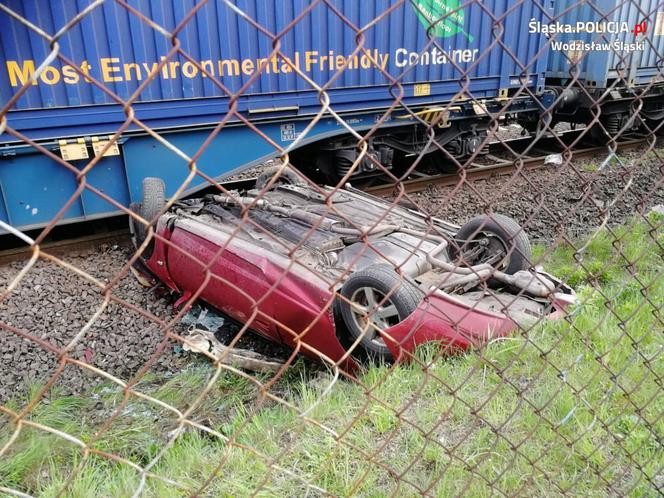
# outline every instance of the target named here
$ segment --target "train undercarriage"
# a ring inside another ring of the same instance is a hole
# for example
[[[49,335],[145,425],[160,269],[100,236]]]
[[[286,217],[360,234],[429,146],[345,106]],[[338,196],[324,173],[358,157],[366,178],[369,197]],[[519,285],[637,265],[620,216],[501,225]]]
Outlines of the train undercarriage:
[[[436,129],[434,134],[424,126],[417,124],[392,129],[380,130],[367,141],[367,151],[363,155],[357,144],[357,139],[351,136],[335,137],[334,139],[306,146],[294,152],[291,157],[292,163],[303,171],[312,172],[328,184],[335,184],[343,179],[384,175],[388,171],[397,178],[415,168],[432,167],[437,168],[452,167],[455,159],[459,160],[480,152],[486,141],[489,119],[476,120],[478,121],[463,120],[457,121],[442,129]]]
[[[586,141],[597,143],[605,143],[615,137],[625,138],[651,133],[662,134],[664,113],[664,85],[656,85],[649,88],[618,88],[614,90],[556,86],[547,89],[537,108],[530,99],[523,99],[506,112],[498,113],[493,107],[500,106],[500,100],[427,109],[416,113],[420,121],[401,126],[379,128],[369,135],[365,153],[358,145],[357,137],[347,134],[315,142],[291,152],[291,162],[301,170],[310,173],[314,180],[335,185],[343,180],[363,180],[378,176],[391,175],[399,179],[416,169],[448,173],[456,171],[459,165],[488,152],[488,145],[498,127],[516,123],[522,127],[524,134],[536,135],[542,130],[548,134],[559,123],[568,123],[573,129],[581,125],[590,127]],[[493,119],[494,115],[501,115],[500,120]],[[554,112],[545,111],[550,107]]]
[[[421,170],[448,172],[458,171],[459,166],[471,158],[488,153],[489,135],[500,126],[527,120],[540,114],[539,103],[534,98],[513,98],[508,105],[502,98],[476,102],[466,101],[438,107],[428,107],[413,113],[418,119],[403,126],[380,127],[368,135],[365,153],[357,137],[349,134],[339,135],[312,143],[293,151],[290,155],[290,161],[302,171],[306,171],[315,180],[335,185],[344,179],[364,179],[387,174],[400,178],[416,169]],[[499,120],[493,116],[500,116]]]

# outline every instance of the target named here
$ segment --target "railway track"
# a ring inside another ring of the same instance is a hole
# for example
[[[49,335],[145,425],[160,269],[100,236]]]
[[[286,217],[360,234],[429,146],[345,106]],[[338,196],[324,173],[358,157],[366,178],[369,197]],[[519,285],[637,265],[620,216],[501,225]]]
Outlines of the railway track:
[[[462,178],[464,182],[468,182],[510,174],[517,170],[525,171],[547,167],[546,158],[553,154],[561,154],[564,150],[561,145],[569,146],[577,141],[583,130],[575,130],[562,133],[554,137],[547,137],[534,144],[531,137],[522,137],[489,144],[489,153],[482,159],[489,164],[472,164],[460,174],[454,173],[429,174],[417,173],[418,177],[406,179],[398,183],[359,186],[365,191],[378,196],[394,196],[401,192],[408,193],[415,193],[433,186],[452,186],[458,184]],[[63,253],[74,250],[80,250],[106,244],[129,243],[129,230],[115,228],[81,236],[75,233],[70,238],[66,234],[69,226],[55,227],[59,232],[56,240],[48,240],[41,245],[41,250],[51,254]],[[23,245],[0,250],[0,264],[5,264],[12,261],[29,258],[33,250],[29,247]],[[257,177],[246,177],[220,182],[228,190],[241,190],[251,188]],[[606,146],[584,146],[572,149],[573,159],[586,157],[606,152]],[[645,140],[637,137],[618,142],[618,150],[637,146]],[[7,234],[0,234],[0,246],[8,247],[1,240],[12,236]],[[505,155],[517,156],[518,160],[506,158]]]
[[[523,145],[532,143],[532,139],[528,137],[510,140],[504,143],[496,142],[490,144],[490,151],[487,158],[491,159],[492,164],[472,164],[461,172],[425,175],[395,183],[382,184],[363,187],[363,190],[378,196],[391,196],[400,192],[413,193],[421,191],[433,185],[438,186],[452,186],[457,184],[461,181],[473,181],[511,173],[517,170],[524,171],[548,167],[546,160],[551,155],[563,153],[558,142],[554,139],[547,140],[546,143],[536,144],[527,154],[521,155],[520,151],[528,149]],[[602,152],[606,154],[606,146],[586,146],[572,150],[573,159],[586,158]],[[644,142],[644,138],[631,138],[618,142],[618,150],[636,146]],[[511,160],[494,156],[498,147],[508,151],[508,146],[519,158]],[[562,142],[568,145],[574,142],[582,131],[567,132],[566,139]]]
[[[107,244],[111,245],[127,243],[130,241],[130,234],[128,229],[105,232],[53,241],[47,241],[40,246],[40,250],[52,255],[65,254],[71,251],[89,249]],[[27,246],[22,246],[0,251],[0,265],[6,264],[15,261],[29,258],[33,251],[31,247]],[[8,235],[3,235],[3,237],[8,237]]]
[[[464,181],[472,181],[512,173],[518,168],[524,171],[546,167],[545,161],[548,156],[564,153],[565,147],[571,147],[581,138],[585,131],[582,129],[563,132],[553,136],[542,138],[534,144],[531,136],[527,136],[489,143],[489,153],[482,157],[484,164],[474,163],[464,170],[462,175]],[[398,183],[362,184],[354,185],[361,189],[378,196],[389,196],[401,191],[408,193],[418,192],[432,185],[443,186],[452,186],[459,182],[460,176],[459,172],[426,174],[416,171],[411,177]],[[598,153],[606,153],[606,146],[595,146],[585,143],[579,148],[572,148],[573,159],[588,157]],[[251,188],[257,177],[248,177],[222,182],[227,190],[241,190]],[[632,137],[618,142],[618,150],[642,144],[644,138]],[[518,160],[505,158],[510,155],[517,156]]]

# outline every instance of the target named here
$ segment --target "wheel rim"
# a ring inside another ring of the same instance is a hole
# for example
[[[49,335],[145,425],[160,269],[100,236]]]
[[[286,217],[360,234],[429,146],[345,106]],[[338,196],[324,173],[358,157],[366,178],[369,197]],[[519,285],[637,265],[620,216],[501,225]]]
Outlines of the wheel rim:
[[[368,340],[373,343],[380,346],[385,346],[385,342],[379,331],[397,324],[400,320],[399,312],[394,304],[381,292],[371,287],[361,287],[354,291],[351,297],[351,310],[352,316],[358,331],[363,332],[364,340]]]

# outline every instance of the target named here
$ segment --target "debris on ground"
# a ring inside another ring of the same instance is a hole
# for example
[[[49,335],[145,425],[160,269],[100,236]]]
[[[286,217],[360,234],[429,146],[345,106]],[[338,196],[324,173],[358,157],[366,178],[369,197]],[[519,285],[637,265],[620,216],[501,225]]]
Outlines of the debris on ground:
[[[223,364],[232,366],[256,372],[274,372],[283,367],[284,363],[255,352],[248,350],[233,348],[223,345],[215,336],[214,332],[209,331],[192,327],[189,332],[184,338],[186,341],[183,346],[184,351],[200,353],[207,353]]]
[[[545,157],[544,164],[547,165],[562,165],[563,163],[563,158],[561,154],[550,154]]]
[[[225,324],[225,318],[219,313],[212,309],[205,307],[196,302],[181,320],[181,324],[188,327],[194,326],[196,328],[212,332],[217,332]]]

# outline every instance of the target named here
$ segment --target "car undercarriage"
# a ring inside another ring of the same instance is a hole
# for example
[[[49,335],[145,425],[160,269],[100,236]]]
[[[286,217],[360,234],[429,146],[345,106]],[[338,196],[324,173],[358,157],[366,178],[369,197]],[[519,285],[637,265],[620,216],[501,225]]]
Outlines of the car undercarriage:
[[[575,300],[573,290],[540,268],[531,268],[531,251],[527,236],[513,219],[497,214],[476,218],[461,227],[370,195],[348,186],[342,189],[309,185],[291,170],[278,168],[258,181],[254,189],[178,201],[157,219],[155,239],[136,223],[131,223],[137,248],[145,242],[142,267],[182,296],[183,303],[195,296],[273,340],[299,348],[304,354],[347,365],[369,357],[390,361],[410,355],[417,344],[434,340],[457,350],[475,346],[546,318],[560,317]],[[143,203],[133,208],[147,220],[157,216],[164,208],[163,184],[156,179],[145,179]]]

